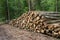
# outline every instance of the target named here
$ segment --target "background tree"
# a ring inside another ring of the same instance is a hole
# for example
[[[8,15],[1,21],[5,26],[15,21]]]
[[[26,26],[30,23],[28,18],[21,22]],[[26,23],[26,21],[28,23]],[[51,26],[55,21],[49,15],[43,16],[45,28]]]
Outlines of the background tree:
[[[10,21],[10,16],[9,9],[9,5],[8,0],[5,1],[5,6],[6,18],[7,22]]]
[[[38,11],[59,11],[60,12],[60,0],[8,0],[8,3],[7,0],[0,0],[0,21],[3,21],[6,20],[6,17],[8,17],[9,16],[9,18],[8,19],[15,19],[15,18],[18,18],[19,16],[22,15],[23,13],[31,10],[36,11],[37,9]],[[9,14],[6,13],[9,13]],[[8,15],[8,16],[7,15]],[[10,16],[9,15],[10,15]]]
[[[60,12],[60,0],[57,0],[57,11]]]

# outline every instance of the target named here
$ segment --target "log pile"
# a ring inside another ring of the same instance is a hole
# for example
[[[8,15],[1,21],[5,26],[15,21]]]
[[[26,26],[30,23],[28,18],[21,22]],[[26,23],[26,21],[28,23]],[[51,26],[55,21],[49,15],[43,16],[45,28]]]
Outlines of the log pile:
[[[13,27],[17,27],[23,29],[24,29],[35,32],[40,33],[46,34],[51,36],[59,38],[58,37],[60,38],[60,23],[54,23],[48,24],[48,22],[51,23],[48,21],[51,21],[51,19],[49,19],[42,15],[44,13],[32,11],[27,13],[21,14],[23,15],[18,18],[13,20],[8,24],[15,26]]]

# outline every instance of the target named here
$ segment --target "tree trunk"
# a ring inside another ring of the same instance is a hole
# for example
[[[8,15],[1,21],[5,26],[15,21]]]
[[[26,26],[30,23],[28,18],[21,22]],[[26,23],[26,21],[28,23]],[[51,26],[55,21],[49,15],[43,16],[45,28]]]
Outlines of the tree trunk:
[[[57,9],[58,7],[57,8],[58,4],[58,0],[56,0],[56,12],[59,10]]]
[[[31,0],[28,0],[28,2],[29,12],[31,9]]]
[[[8,0],[6,0],[6,10],[5,8],[6,12],[6,18],[7,18],[6,22],[8,23],[10,20],[10,16],[8,4]]]

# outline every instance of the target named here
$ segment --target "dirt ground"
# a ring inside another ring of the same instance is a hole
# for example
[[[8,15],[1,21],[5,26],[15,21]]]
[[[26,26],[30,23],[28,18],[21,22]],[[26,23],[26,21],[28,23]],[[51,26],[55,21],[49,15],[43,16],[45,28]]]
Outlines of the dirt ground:
[[[28,31],[17,28],[11,26],[7,24],[3,24],[5,25],[0,25],[0,40],[60,40],[60,39],[57,39],[43,34],[30,32]]]

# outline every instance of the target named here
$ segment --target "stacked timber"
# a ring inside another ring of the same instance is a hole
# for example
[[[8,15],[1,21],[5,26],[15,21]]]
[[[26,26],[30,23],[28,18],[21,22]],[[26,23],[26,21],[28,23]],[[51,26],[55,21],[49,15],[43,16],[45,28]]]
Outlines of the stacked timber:
[[[19,18],[12,20],[9,24],[13,25],[15,27],[19,27],[17,28],[28,30],[34,32],[46,34],[54,37],[59,37],[60,39],[60,25],[59,21],[60,21],[56,16],[56,14],[53,15],[53,12],[52,14],[50,13],[46,14],[46,11],[45,13],[43,12],[31,11],[26,13],[25,13],[20,16]],[[50,16],[50,14],[51,14],[51,15]],[[55,19],[55,17],[56,17],[56,18]]]

